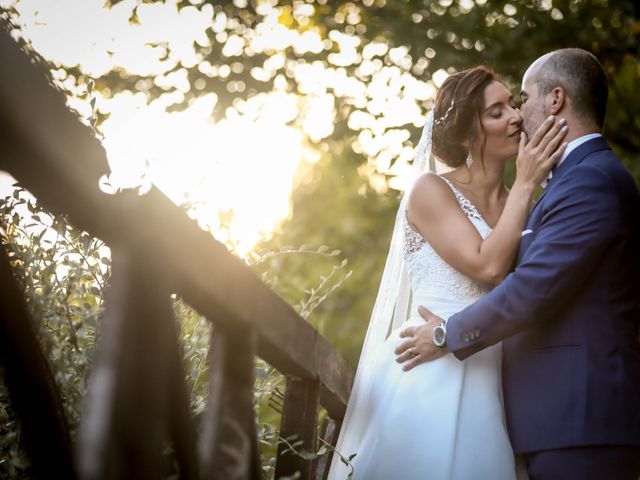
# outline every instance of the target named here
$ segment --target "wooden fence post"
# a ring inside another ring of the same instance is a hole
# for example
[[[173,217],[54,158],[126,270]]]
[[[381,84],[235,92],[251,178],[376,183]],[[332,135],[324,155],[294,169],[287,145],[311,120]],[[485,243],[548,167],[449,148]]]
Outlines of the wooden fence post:
[[[209,402],[205,416],[200,443],[201,473],[203,480],[245,480],[261,478],[261,474],[253,401],[255,335],[252,330],[238,326],[233,330],[214,327],[212,334],[210,357],[210,385]]]
[[[330,417],[326,417],[323,422],[321,430],[321,438],[332,447],[335,447],[338,437],[341,425],[341,422]],[[327,480],[334,452],[331,449],[327,447],[327,452],[319,458],[316,468],[316,480]]]
[[[169,389],[177,387],[169,383],[178,379],[175,365],[177,353],[175,327],[166,282],[159,267],[153,267],[144,260],[144,249],[115,247],[112,251],[112,270],[111,281],[105,302],[107,310],[102,323],[101,340],[90,379],[87,412],[81,425],[78,445],[80,475],[85,479],[119,479],[123,478],[156,479],[162,477],[164,441],[168,436],[171,403]],[[193,468],[187,465],[184,469],[189,478],[193,478]]]
[[[285,396],[281,424],[280,435],[283,439],[292,444],[302,441],[300,445],[294,447],[297,452],[315,453],[317,449],[317,418],[319,402],[319,383],[316,381],[287,376]],[[276,480],[282,476],[290,476],[300,471],[300,478],[305,480],[313,478],[313,468],[315,464],[315,460],[307,460],[292,451],[290,447],[282,440],[278,447],[275,475]]]
[[[170,357],[170,373],[165,386],[169,400],[169,415],[168,434],[175,451],[176,461],[179,467],[181,480],[199,480],[199,465],[197,453],[197,437],[190,405],[189,393],[186,387],[184,366],[178,343],[177,331],[174,327],[174,342],[167,346],[172,350],[166,352]]]
[[[24,301],[24,295],[15,280],[4,248],[0,244],[0,359],[5,370],[5,379],[11,399],[12,406],[20,420],[26,450],[31,460],[35,478],[60,478],[71,479],[75,478],[68,429],[59,394],[47,361],[32,330],[33,322],[28,313]]]

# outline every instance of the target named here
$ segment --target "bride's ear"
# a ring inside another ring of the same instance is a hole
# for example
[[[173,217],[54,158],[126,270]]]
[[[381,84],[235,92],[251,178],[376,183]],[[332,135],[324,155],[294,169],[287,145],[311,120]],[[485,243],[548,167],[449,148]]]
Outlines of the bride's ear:
[[[567,99],[565,91],[562,87],[558,86],[558,87],[553,88],[547,97],[547,101],[549,104],[549,110],[550,114],[555,115],[559,113],[565,106]]]
[[[462,139],[461,144],[465,149],[469,150],[473,144],[474,142],[474,134],[472,133],[463,140]]]

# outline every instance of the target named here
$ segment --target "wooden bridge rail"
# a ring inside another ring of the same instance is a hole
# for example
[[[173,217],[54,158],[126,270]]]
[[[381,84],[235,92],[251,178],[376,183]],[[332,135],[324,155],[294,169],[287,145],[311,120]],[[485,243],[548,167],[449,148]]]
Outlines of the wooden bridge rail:
[[[44,421],[30,427],[28,419],[36,409],[24,402],[16,409],[22,421],[27,449],[35,468],[49,478],[159,478],[162,441],[168,439],[173,443],[182,478],[260,478],[252,399],[253,359],[256,354],[287,376],[281,436],[298,435],[307,450],[315,449],[318,404],[324,407],[334,422],[342,419],[353,379],[353,371],[324,338],[260,280],[242,261],[235,257],[154,187],[143,197],[129,191],[110,196],[98,189],[99,178],[109,170],[105,152],[90,130],[66,107],[64,95],[49,85],[45,68],[30,58],[9,35],[7,27],[0,24],[0,59],[3,71],[0,82],[0,169],[7,171],[38,198],[38,202],[51,211],[65,214],[73,225],[105,241],[112,250],[112,280],[107,295],[101,339],[90,380],[87,413],[82,419],[78,443],[72,456],[58,394],[32,334],[24,329],[25,308],[16,301],[16,286],[0,291],[0,324],[10,341],[0,342],[0,358],[8,373],[32,382],[49,406]],[[191,418],[169,299],[173,292],[214,323],[209,403],[196,448],[196,431]],[[316,464],[280,450],[276,470],[279,476],[301,471],[303,479],[326,473],[326,458]],[[55,459],[41,439],[44,426],[60,448]],[[8,383],[14,401],[20,402],[22,387]],[[8,272],[7,256],[0,258],[0,274]]]

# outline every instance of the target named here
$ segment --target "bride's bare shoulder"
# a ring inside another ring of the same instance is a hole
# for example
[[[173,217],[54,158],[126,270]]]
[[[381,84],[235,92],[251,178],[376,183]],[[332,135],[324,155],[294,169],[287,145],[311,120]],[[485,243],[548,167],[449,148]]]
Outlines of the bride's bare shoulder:
[[[408,209],[417,213],[429,215],[437,213],[451,206],[455,206],[457,202],[452,190],[443,178],[438,175],[431,173],[427,173],[420,176],[414,184],[410,193],[408,203]]]

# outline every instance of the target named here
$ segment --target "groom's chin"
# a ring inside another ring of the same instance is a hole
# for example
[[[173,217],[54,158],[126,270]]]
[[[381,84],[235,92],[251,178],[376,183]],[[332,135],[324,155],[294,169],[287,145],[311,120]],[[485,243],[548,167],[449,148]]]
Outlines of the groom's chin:
[[[525,134],[526,142],[529,142],[531,138],[536,131],[539,126],[540,125],[536,125],[528,124],[527,125],[523,125],[522,130]]]

